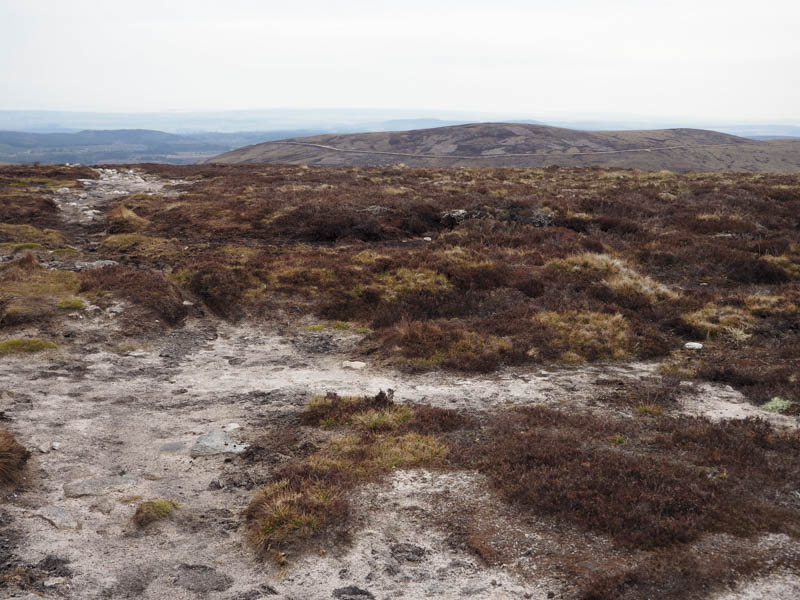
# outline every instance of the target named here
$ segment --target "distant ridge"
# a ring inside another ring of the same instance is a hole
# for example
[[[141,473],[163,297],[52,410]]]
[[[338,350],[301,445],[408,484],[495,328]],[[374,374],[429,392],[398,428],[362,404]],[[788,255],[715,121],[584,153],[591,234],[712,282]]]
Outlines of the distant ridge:
[[[208,163],[235,164],[284,163],[318,165],[378,165],[402,162],[413,166],[518,166],[539,167],[552,165],[625,167],[645,169],[694,170],[718,171],[727,170],[793,172],[800,171],[800,140],[757,141],[714,131],[688,128],[632,131],[585,131],[523,123],[477,123],[416,130],[316,136],[272,141],[234,150],[204,161]]]

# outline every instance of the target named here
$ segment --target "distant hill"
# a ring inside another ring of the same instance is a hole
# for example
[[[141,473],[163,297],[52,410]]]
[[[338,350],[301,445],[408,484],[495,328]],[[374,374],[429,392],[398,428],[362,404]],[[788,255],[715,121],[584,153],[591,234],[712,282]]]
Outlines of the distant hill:
[[[375,165],[401,163],[418,166],[528,166],[537,167],[553,165],[625,167],[652,170],[667,169],[677,171],[699,170],[710,171],[732,170],[788,172],[800,172],[800,140],[758,141],[718,132],[698,129],[678,129],[619,131],[585,131],[521,123],[480,123],[417,130],[336,135],[323,135],[266,142],[224,153],[203,162],[230,164],[287,163],[317,165]]]
[[[39,133],[8,131],[0,131],[0,162],[13,163],[77,163],[88,164],[111,163],[161,162],[179,164],[190,164],[246,144],[312,133],[307,130],[297,130],[266,132],[210,133],[180,135],[145,129],[122,129],[118,130],[90,130],[62,133]]]

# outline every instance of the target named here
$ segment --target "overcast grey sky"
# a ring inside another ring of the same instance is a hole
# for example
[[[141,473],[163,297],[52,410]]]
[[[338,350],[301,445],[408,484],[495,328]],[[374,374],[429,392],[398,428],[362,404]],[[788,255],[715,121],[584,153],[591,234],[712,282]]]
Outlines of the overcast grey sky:
[[[800,2],[796,0],[605,0],[423,0],[306,0],[299,2],[260,0],[143,0],[120,2],[113,0],[0,0],[0,108],[114,111],[211,110],[279,108],[356,107],[462,110],[540,117],[591,118],[601,116],[800,121]]]

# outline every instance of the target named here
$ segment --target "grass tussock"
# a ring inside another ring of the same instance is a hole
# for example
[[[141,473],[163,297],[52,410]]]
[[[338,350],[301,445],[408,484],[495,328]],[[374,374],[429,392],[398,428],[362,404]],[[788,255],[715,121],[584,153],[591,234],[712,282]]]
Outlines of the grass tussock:
[[[32,253],[28,251],[19,258],[0,267],[0,300],[0,325],[9,326],[45,321],[55,313],[59,302],[72,297],[77,293],[79,279],[75,273],[68,271],[49,270],[42,267]]]
[[[171,516],[174,511],[180,507],[179,503],[166,499],[157,499],[139,503],[132,518],[135,525],[140,528],[146,527],[154,523],[165,519]]]
[[[26,338],[24,339],[13,339],[0,342],[0,356],[5,355],[24,354],[40,352],[45,350],[58,348],[56,344],[50,341],[44,340],[37,338]]]
[[[544,329],[548,347],[546,351],[550,354],[559,351],[559,360],[569,363],[579,363],[589,360],[623,360],[632,356],[629,347],[630,329],[624,317],[620,314],[574,311],[564,312],[543,312],[535,314],[532,320],[534,326]],[[535,356],[540,349],[534,348],[530,350]]]
[[[124,205],[120,204],[113,208],[107,217],[108,224],[107,227],[108,232],[112,234],[121,234],[134,233],[145,228],[150,224],[148,220],[138,216],[134,211]],[[118,243],[121,240],[117,238]]]
[[[12,484],[17,482],[27,461],[30,456],[30,452],[21,445],[16,439],[13,434],[4,428],[0,427],[0,484]]]

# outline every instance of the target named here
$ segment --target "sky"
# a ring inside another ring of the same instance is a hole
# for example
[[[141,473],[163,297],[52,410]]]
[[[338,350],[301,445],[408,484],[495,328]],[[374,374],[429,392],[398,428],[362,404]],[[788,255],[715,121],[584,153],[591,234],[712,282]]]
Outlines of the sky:
[[[296,2],[261,0],[139,0],[132,2],[81,0],[0,0],[0,109],[102,111],[189,111],[288,108],[368,108],[444,111],[469,111],[529,118],[624,118],[647,117],[800,123],[800,3],[796,0],[669,0],[454,0],[323,0]]]

